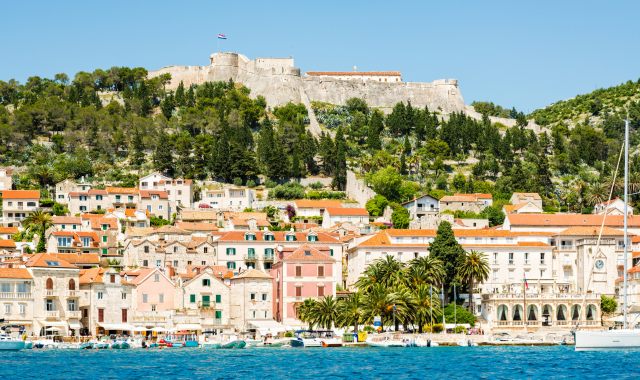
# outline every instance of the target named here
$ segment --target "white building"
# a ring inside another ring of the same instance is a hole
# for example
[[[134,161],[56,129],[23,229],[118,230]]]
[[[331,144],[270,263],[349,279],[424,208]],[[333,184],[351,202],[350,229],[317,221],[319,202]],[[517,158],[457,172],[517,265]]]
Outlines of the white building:
[[[365,227],[369,225],[369,215],[367,210],[363,208],[344,208],[340,207],[338,208],[326,208],[323,213],[322,226],[324,228],[330,228],[343,223],[349,224],[360,227]]]
[[[426,194],[419,197],[417,197],[409,201],[403,203],[402,206],[408,210],[411,220],[415,220],[420,218],[428,214],[439,213],[439,201],[435,198]]]
[[[40,194],[40,190],[1,190],[2,198],[2,224],[8,226],[19,226],[22,220],[37,210],[39,206]]]
[[[272,277],[265,272],[253,269],[249,269],[236,275],[230,280],[231,290],[231,322],[234,327],[240,331],[247,331],[252,329],[256,329],[257,335],[263,335],[260,330],[273,325],[273,315],[272,311],[273,307],[273,290]]]
[[[13,170],[10,168],[4,167],[0,167],[0,191],[5,190],[11,190],[13,182],[12,178]]]

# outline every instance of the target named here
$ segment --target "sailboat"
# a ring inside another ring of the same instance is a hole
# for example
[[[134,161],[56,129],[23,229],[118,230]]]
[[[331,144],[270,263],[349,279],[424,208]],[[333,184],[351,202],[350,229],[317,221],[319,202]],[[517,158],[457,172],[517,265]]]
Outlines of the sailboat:
[[[593,331],[577,330],[575,333],[575,350],[629,349],[630,348],[640,348],[640,329],[628,329],[627,319],[628,271],[628,201],[629,141],[629,121],[625,119],[624,164],[624,267],[623,306],[623,329],[599,331]]]

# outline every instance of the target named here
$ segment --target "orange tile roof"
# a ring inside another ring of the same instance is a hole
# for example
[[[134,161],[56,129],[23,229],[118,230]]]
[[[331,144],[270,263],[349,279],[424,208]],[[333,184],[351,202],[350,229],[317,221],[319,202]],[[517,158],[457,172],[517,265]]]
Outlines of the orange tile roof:
[[[0,234],[13,234],[11,235],[18,233],[19,231],[17,227],[1,227],[0,225]]]
[[[636,251],[632,252],[632,257],[635,258],[640,257],[640,251]]]
[[[58,268],[73,269],[77,269],[77,267],[68,262],[64,260],[47,253],[39,253],[32,255],[27,255],[28,260],[25,264],[26,267],[45,268]],[[48,263],[57,263],[57,265],[51,265]]]
[[[557,233],[556,236],[600,236],[600,227],[598,226],[587,227],[581,226],[571,227],[562,231]],[[625,234],[622,230],[610,228],[605,226],[602,230],[602,236],[622,236]]]
[[[80,264],[87,265],[99,265],[100,261],[100,256],[96,253],[84,253],[80,254],[72,253],[48,253],[53,257],[55,257],[68,262],[68,263],[76,265]]]
[[[138,194],[138,190],[137,188],[117,187],[106,187],[106,189],[107,193],[112,194]]]
[[[106,195],[108,194],[106,190],[102,189],[89,189],[87,193],[89,195]]]
[[[81,224],[82,222],[80,217],[64,216],[53,216],[52,219],[52,223],[55,224]]]
[[[248,269],[237,275],[233,277],[234,279],[251,278],[255,278],[272,279],[272,276],[262,271],[254,269]]]
[[[102,217],[98,218],[91,218],[90,221],[91,228],[96,230],[100,230],[102,229],[102,225],[109,225],[108,229],[117,229],[117,219],[113,218],[109,218]]]
[[[605,215],[587,214],[511,214],[507,216],[509,223],[513,226],[565,226],[569,227],[578,226],[600,226]],[[607,215],[605,221],[605,226],[609,226],[622,227],[624,219],[622,215]],[[628,223],[630,227],[640,227],[640,215],[633,215],[628,218]]]
[[[299,200],[295,200],[294,202],[297,208],[337,208],[342,207],[342,201],[338,200],[319,200],[301,199]]]
[[[130,217],[136,216],[135,215],[136,210],[135,209],[131,209],[127,208],[126,210],[125,208],[125,216]]]
[[[519,192],[515,192],[511,195],[513,196],[522,197],[530,197],[537,200],[541,200],[541,198],[539,194],[537,193],[531,193]]]
[[[0,248],[16,248],[16,245],[14,241],[13,240],[5,239],[0,239]]]
[[[105,270],[102,268],[97,267],[97,268],[84,269],[80,270],[79,277],[79,281],[81,285],[93,283],[103,283],[103,278],[102,276]]]
[[[208,223],[188,222],[176,222],[175,226],[178,228],[189,231],[217,231],[218,227],[213,223]]]
[[[345,208],[339,207],[337,208],[331,207],[325,209],[325,211],[329,213],[329,215],[338,216],[370,216],[367,210],[363,208]]]
[[[284,248],[283,253],[283,257],[281,261],[286,262],[297,262],[301,261],[312,262],[334,262],[335,260],[330,256],[328,247],[321,247],[311,246],[308,244],[304,244],[298,247],[292,247]]]
[[[246,231],[228,231],[221,236],[217,241],[224,242],[238,242],[245,241],[245,237]],[[332,244],[341,242],[337,238],[327,233],[317,232],[318,242],[322,242]],[[265,241],[268,242],[286,242],[285,235],[291,232],[277,231],[267,233],[274,235],[274,241]],[[294,232],[297,242],[306,242],[309,233],[305,232]],[[264,241],[264,231],[252,231],[256,236],[256,241]],[[254,241],[247,241],[250,243]]]
[[[40,199],[40,190],[2,190],[1,192],[4,199]]]
[[[33,278],[28,270],[24,268],[0,268],[0,278],[4,278],[5,279],[9,278],[14,279],[31,279]]]
[[[140,190],[140,197],[143,198],[151,198],[152,195],[156,195],[161,199],[168,199],[168,194],[166,191],[154,190]]]
[[[401,76],[401,73],[398,71],[382,71],[360,72],[354,72],[356,71],[350,72],[349,71],[343,72],[323,72],[321,71],[317,72],[312,71],[305,74],[312,76],[395,76]]]
[[[431,229],[420,230],[410,229],[387,229],[377,233],[370,238],[360,243],[357,247],[373,247],[390,245],[396,247],[423,247],[428,246],[424,243],[392,243],[391,237],[435,237],[438,231]],[[553,233],[541,232],[514,232],[506,230],[486,229],[457,229],[452,231],[457,238],[464,237],[499,237],[516,238],[520,236],[549,236]],[[548,244],[540,242],[515,242],[512,244],[502,244],[505,246],[547,246]],[[495,244],[483,244],[489,246],[498,246]],[[461,244],[471,245],[471,243],[461,242]]]

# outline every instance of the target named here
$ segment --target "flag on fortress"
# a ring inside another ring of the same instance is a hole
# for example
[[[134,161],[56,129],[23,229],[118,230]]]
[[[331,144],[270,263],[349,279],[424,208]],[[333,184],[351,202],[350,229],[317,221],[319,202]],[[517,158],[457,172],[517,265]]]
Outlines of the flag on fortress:
[[[220,39],[226,40],[227,38],[228,37],[224,34],[217,34],[217,38]]]

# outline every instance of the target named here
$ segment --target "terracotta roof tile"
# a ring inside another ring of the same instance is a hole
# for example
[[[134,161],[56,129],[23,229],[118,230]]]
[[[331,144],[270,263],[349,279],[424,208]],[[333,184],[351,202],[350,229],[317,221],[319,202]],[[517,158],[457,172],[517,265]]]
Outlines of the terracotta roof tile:
[[[27,255],[28,260],[25,264],[26,267],[45,268],[56,268],[73,269],[77,269],[77,267],[66,261],[51,254],[45,253],[39,253],[32,255]]]
[[[65,216],[53,216],[52,219],[52,223],[55,224],[76,224],[81,225],[82,221],[80,217]]]
[[[13,234],[11,235],[18,233],[19,231],[17,227],[1,227],[0,225],[0,234]]]
[[[604,215],[586,214],[510,214],[507,217],[511,226],[564,226],[568,227],[579,226],[595,226],[600,227]],[[605,221],[605,226],[614,227],[622,227],[624,219],[622,215],[607,215]],[[633,215],[628,218],[629,227],[640,227],[640,215]]]
[[[337,208],[329,207],[324,210],[330,215],[337,216],[364,216],[368,217],[369,215],[368,211],[363,208],[343,208],[341,207]]]
[[[137,188],[117,187],[106,187],[106,189],[107,193],[112,194],[138,194],[138,190]]]
[[[555,234],[558,236],[600,236],[600,226],[585,227],[581,226],[571,227]],[[602,230],[602,236],[623,236],[624,232],[621,230],[608,227],[605,226]]]
[[[40,190],[2,190],[1,192],[3,199],[40,199]]]
[[[176,222],[175,225],[178,228],[189,231],[203,231],[208,232],[213,231],[217,231],[218,227],[213,223],[209,223],[187,222]]]
[[[0,248],[16,248],[16,246],[15,241],[7,239],[0,239]]]
[[[301,199],[299,200],[295,200],[294,202],[297,208],[337,208],[342,207],[342,201],[336,200],[317,200]]]
[[[8,278],[15,279],[31,279],[33,278],[29,271],[27,269],[23,268],[0,268],[0,278],[4,278],[4,279]]]
[[[298,247],[290,247],[284,248],[281,261],[286,262],[297,262],[301,261],[314,262],[332,262],[336,261],[329,255],[329,247],[318,247],[307,244],[304,244]]]

